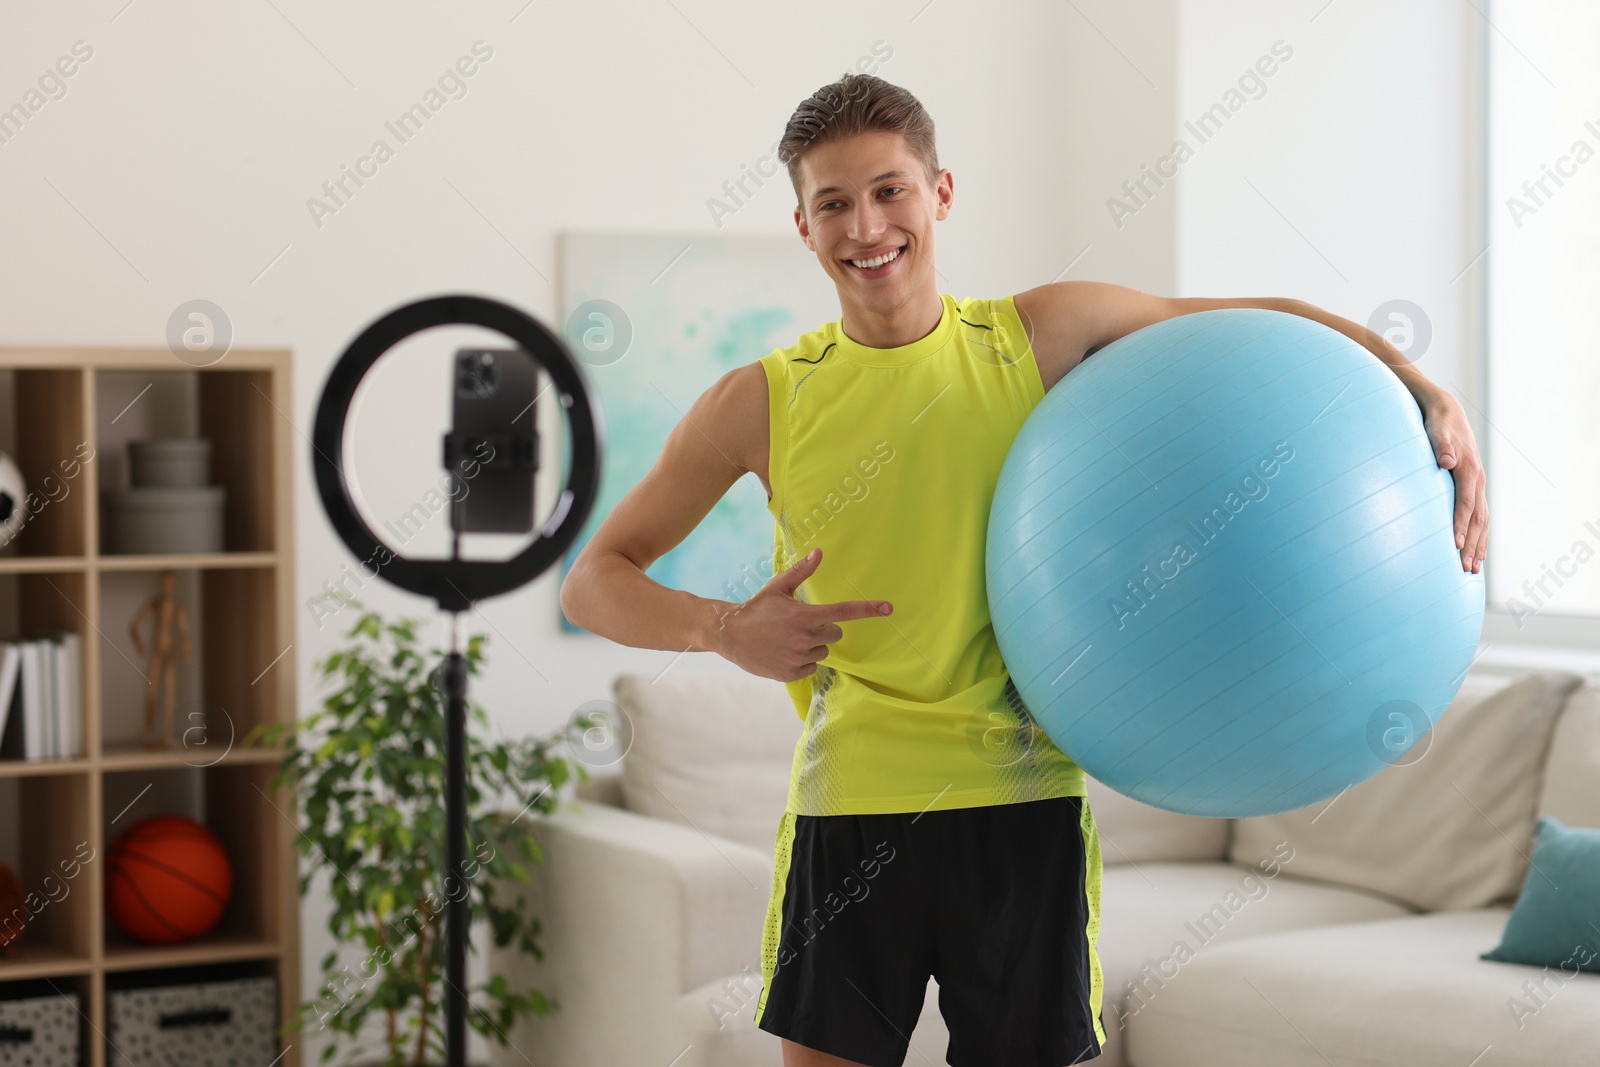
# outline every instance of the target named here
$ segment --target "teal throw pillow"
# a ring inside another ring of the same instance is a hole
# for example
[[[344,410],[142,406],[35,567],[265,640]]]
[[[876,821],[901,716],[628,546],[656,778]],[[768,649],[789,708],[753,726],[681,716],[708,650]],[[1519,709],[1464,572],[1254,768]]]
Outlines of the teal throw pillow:
[[[1530,867],[1497,948],[1479,955],[1479,959],[1552,967],[1573,975],[1580,971],[1600,973],[1600,829],[1569,828],[1556,819],[1541,815],[1536,822],[1536,835]]]

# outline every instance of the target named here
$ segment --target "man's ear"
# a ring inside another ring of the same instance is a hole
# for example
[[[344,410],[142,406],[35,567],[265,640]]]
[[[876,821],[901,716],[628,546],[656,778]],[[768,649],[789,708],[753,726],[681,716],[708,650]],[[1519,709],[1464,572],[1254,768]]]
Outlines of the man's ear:
[[[797,205],[794,211],[794,219],[799,233],[808,250],[815,252],[815,248],[811,237],[809,225],[801,208]]]
[[[936,211],[936,220],[942,220],[947,217],[953,205],[953,174],[947,167],[939,172],[934,191],[939,202]]]

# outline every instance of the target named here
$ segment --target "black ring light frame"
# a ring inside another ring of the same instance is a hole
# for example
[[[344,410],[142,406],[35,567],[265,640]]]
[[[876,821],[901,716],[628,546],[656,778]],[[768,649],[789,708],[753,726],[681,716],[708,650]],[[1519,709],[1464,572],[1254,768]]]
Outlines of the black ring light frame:
[[[360,560],[383,560],[377,574],[398,587],[431,598],[452,615],[451,646],[438,680],[447,698],[445,741],[447,829],[445,885],[447,950],[446,1042],[448,1067],[466,1067],[466,946],[470,923],[470,894],[451,890],[452,873],[466,869],[465,717],[467,669],[457,641],[459,614],[478,600],[519,588],[549,568],[574,541],[597,500],[601,463],[602,422],[598,408],[591,405],[586,375],[559,338],[524,312],[493,299],[464,295],[448,295],[421,300],[395,309],[368,326],[347,348],[329,374],[314,418],[311,459],[321,500],[333,528]],[[476,325],[497,331],[512,340],[550,375],[569,423],[573,449],[566,483],[549,520],[524,550],[508,560],[464,561],[454,549],[449,559],[414,559],[400,556],[379,540],[360,514],[350,490],[344,460],[344,435],[349,410],[358,386],[380,357],[401,341],[424,330],[443,325]]]
[[[522,311],[492,299],[462,294],[424,299],[389,312],[366,328],[349,346],[329,374],[314,420],[312,459],[319,493],[332,526],[359,559],[390,558],[378,569],[385,580],[401,588],[435,599],[444,611],[463,612],[475,601],[515,589],[546,571],[575,540],[598,495],[602,424],[598,411],[590,405],[587,378],[557,336]],[[573,449],[567,481],[550,519],[534,540],[518,555],[507,560],[415,559],[400,557],[379,540],[359,513],[349,487],[344,460],[344,431],[355,390],[380,357],[401,341],[428,328],[458,324],[483,326],[511,338],[549,373],[570,424]]]

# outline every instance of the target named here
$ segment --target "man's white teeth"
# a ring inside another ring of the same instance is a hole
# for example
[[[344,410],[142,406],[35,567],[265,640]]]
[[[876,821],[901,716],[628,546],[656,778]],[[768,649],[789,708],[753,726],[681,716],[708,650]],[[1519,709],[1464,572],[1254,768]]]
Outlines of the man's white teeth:
[[[875,269],[896,258],[901,251],[897,249],[869,260],[849,260],[853,265],[863,269]]]

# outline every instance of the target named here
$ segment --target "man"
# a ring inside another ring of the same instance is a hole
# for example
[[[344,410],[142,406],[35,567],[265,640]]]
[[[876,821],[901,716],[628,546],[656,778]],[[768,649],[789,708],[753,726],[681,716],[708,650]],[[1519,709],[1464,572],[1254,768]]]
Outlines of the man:
[[[936,288],[934,226],[953,206],[953,175],[937,165],[932,120],[912,95],[873,76],[848,75],[800,103],[778,149],[797,193],[796,228],[839,292],[841,318],[717,380],[671,433],[657,463],[608,516],[575,562],[561,590],[562,607],[576,624],[633,647],[712,650],[751,673],[785,682],[804,726],[775,843],[775,872],[763,944],[763,988],[754,1019],[782,1039],[787,1067],[902,1064],[931,974],[936,978],[954,1067],[1058,1067],[1099,1056],[1106,1039],[1097,941],[1101,856],[1081,770],[1036,730],[999,656],[984,594],[984,529],[998,474],[1013,437],[1042,394],[1103,345],[1159,320],[1214,308],[1259,307],[1307,316],[1352,337],[1389,366],[1417,400],[1438,461],[1456,480],[1455,530],[1464,570],[1480,571],[1486,543],[1485,477],[1462,407],[1373,332],[1295,299],[1167,299],[1115,285],[1064,281],[997,299],[955,299]],[[760,478],[776,521],[772,580],[742,604],[705,599],[655,584],[643,571],[689,534],[736,480],[748,472]]]

